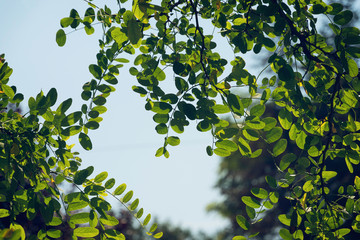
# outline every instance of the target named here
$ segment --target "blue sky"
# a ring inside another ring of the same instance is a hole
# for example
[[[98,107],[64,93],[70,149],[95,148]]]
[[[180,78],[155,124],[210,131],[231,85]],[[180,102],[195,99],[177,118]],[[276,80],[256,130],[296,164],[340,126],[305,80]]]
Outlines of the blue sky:
[[[155,124],[152,119],[153,114],[144,109],[145,99],[141,98],[131,90],[131,86],[137,83],[136,79],[128,73],[127,69],[123,68],[119,78],[119,84],[115,86],[116,91],[107,101],[108,112],[103,115],[104,120],[99,129],[90,133],[93,144],[93,150],[89,152],[77,147],[83,160],[83,167],[91,165],[95,167],[95,174],[106,171],[116,179],[116,184],[126,183],[140,200],[140,205],[148,212],[162,220],[167,220],[195,230],[203,230],[209,232],[213,232],[225,225],[225,221],[213,214],[206,214],[205,209],[207,203],[221,199],[216,190],[212,187],[215,182],[219,158],[206,156],[205,147],[212,142],[210,134],[197,132],[193,123],[181,136],[181,144],[170,149],[171,158],[167,159],[154,157],[156,149],[162,145],[163,137],[155,132]],[[78,9],[81,16],[87,7],[86,3],[80,0],[76,1],[70,0],[57,1],[41,0],[34,1],[22,0],[1,0],[0,5],[2,12],[0,26],[0,53],[5,53],[10,66],[14,69],[10,84],[17,86],[18,91],[25,95],[25,104],[30,96],[35,96],[41,90],[46,92],[53,87],[57,88],[59,96],[58,103],[70,97],[74,100],[72,111],[78,110],[83,102],[80,97],[82,85],[91,79],[88,66],[96,61],[95,56],[98,50],[97,40],[101,32],[100,28],[96,28],[96,34],[88,37],[83,30],[72,33],[68,37],[67,43],[63,48],[58,47],[55,41],[55,33],[60,27],[60,19],[67,16],[72,8]],[[113,201],[115,208],[120,207]]]

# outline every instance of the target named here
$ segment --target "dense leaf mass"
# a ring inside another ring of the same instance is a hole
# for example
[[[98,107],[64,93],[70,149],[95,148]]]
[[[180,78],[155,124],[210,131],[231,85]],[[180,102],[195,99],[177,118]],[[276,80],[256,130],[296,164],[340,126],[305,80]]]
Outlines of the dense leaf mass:
[[[89,70],[94,78],[83,84],[81,96],[85,102],[79,111],[68,113],[72,100],[68,99],[55,108],[57,94],[55,89],[28,99],[29,112],[23,115],[6,108],[10,103],[19,104],[24,98],[8,82],[12,71],[1,56],[0,73],[1,89],[0,96],[1,118],[0,187],[2,235],[15,239],[28,237],[33,239],[60,238],[64,232],[52,227],[67,222],[72,229],[72,237],[125,239],[122,233],[108,228],[118,224],[117,220],[108,214],[112,206],[103,198],[107,195],[123,195],[120,200],[140,220],[144,210],[137,210],[138,199],[132,201],[133,191],[126,191],[126,184],[119,185],[113,193],[109,190],[115,184],[113,179],[106,182],[107,172],[90,179],[93,168],[80,169],[81,159],[66,142],[70,136],[78,136],[80,144],[85,150],[92,150],[92,144],[89,131],[99,128],[106,107],[107,97],[114,92],[120,70],[127,61],[126,54],[136,55],[130,74],[137,78],[138,84],[132,89],[146,100],[145,109],[154,112],[157,133],[165,135],[164,145],[156,151],[156,156],[170,157],[169,147],[180,144],[179,136],[170,136],[172,131],[180,135],[193,120],[200,132],[211,131],[214,143],[206,148],[207,153],[225,157],[237,152],[251,164],[256,159],[271,156],[276,174],[270,174],[260,181],[265,184],[253,188],[250,196],[240,196],[246,210],[234,220],[245,231],[232,239],[254,238],[258,233],[252,231],[262,219],[263,213],[284,201],[290,201],[292,208],[276,217],[283,225],[277,234],[284,239],[341,239],[360,231],[360,178],[356,175],[360,158],[359,143],[360,124],[358,116],[360,87],[358,61],[360,50],[360,30],[350,25],[354,15],[339,3],[328,4],[320,0],[226,0],[164,0],[155,4],[146,0],[134,0],[130,8],[121,0],[114,9],[96,6],[92,1],[85,1],[90,5],[83,17],[74,9],[60,21],[61,28],[55,35],[59,46],[65,45],[68,38],[65,30],[83,28],[88,36],[95,31],[94,24],[101,24],[104,35],[100,40],[96,63],[90,64]],[[263,71],[252,73],[245,69],[244,54],[271,53],[261,70],[270,67],[270,73]],[[36,235],[30,236],[16,219],[22,213],[31,221],[40,218],[43,226]],[[320,17],[326,17],[329,31],[334,32],[329,40],[318,31],[317,22]],[[78,191],[63,195],[57,186],[64,180],[75,185]],[[345,166],[348,182],[334,185],[342,174],[337,166]],[[274,116],[264,116],[270,103],[280,111]],[[155,233],[158,225],[152,225],[148,233],[155,238],[163,237],[161,232]],[[165,79],[174,83],[173,89],[163,89],[162,83]],[[232,56],[224,54],[223,48],[227,43],[232,51]],[[151,218],[149,213],[140,223],[147,226]],[[221,117],[227,113],[231,120]],[[259,167],[259,171],[268,171]]]

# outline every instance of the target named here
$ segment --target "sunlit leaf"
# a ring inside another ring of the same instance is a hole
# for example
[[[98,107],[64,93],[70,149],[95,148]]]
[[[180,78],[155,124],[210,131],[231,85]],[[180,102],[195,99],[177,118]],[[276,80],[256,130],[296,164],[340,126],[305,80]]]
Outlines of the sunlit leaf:
[[[93,227],[79,227],[75,229],[74,230],[74,235],[78,237],[94,237],[98,235],[99,234],[99,230]]]

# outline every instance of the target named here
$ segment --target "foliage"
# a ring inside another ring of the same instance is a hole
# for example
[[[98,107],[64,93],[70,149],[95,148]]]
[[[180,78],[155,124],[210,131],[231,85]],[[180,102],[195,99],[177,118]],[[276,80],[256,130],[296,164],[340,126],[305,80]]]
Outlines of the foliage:
[[[274,177],[268,175],[265,179],[271,189],[254,188],[251,196],[243,196],[242,201],[247,207],[247,218],[239,214],[237,221],[245,231],[261,220],[261,213],[272,208],[282,197],[292,202],[293,209],[286,215],[280,215],[279,219],[285,225],[278,234],[285,239],[303,239],[304,235],[320,238],[341,238],[352,231],[358,231],[358,218],[354,218],[351,228],[343,227],[344,222],[359,213],[359,202],[358,198],[359,178],[353,173],[359,162],[358,139],[359,124],[357,114],[359,90],[358,67],[355,59],[359,57],[359,29],[347,26],[354,14],[338,3],[328,5],[321,1],[297,1],[279,2],[275,0],[259,1],[162,1],[161,6],[141,1],[133,1],[132,12],[120,7],[118,14],[111,14],[110,9],[99,10],[101,20],[106,27],[104,47],[109,46],[98,59],[118,48],[129,53],[135,53],[134,47],[141,49],[134,62],[135,66],[130,69],[130,73],[136,76],[140,85],[132,88],[146,99],[146,109],[155,112],[154,121],[158,124],[155,131],[165,135],[164,146],[158,149],[156,156],[169,156],[168,147],[180,143],[178,136],[169,136],[170,128],[176,133],[182,133],[191,120],[196,120],[199,132],[212,131],[215,143],[207,148],[208,155],[228,156],[239,149],[241,155],[253,158],[261,156],[263,150],[250,143],[263,139],[270,149],[270,154],[280,159],[274,163],[280,173]],[[274,52],[268,60],[273,73],[269,78],[251,75],[245,68],[245,62],[240,55],[251,51],[256,54],[262,51]],[[334,189],[331,184],[337,177],[337,169],[328,168],[331,162],[346,165],[352,180],[351,184]],[[320,16],[327,16],[329,27],[334,33],[333,45],[329,45],[317,30],[316,21]],[[226,59],[216,52],[215,31],[233,47],[234,59]],[[160,82],[166,78],[165,68],[173,69],[175,92],[161,90]],[[270,100],[281,108],[277,117],[261,118]],[[229,111],[237,123],[236,128],[228,128],[229,122],[218,116]],[[290,141],[296,144],[299,154],[285,153]],[[240,96],[236,90],[240,86],[247,87],[249,96]],[[229,60],[232,66],[229,75],[224,70]],[[213,29],[207,30],[206,20],[212,23]],[[241,235],[233,239],[244,239]],[[297,229],[303,223],[304,229]]]
[[[126,0],[120,0],[115,11],[107,7],[99,8],[91,0],[83,18],[73,8],[69,16],[60,20],[62,28],[85,29],[86,34],[92,34],[96,23],[101,23],[103,32],[96,64],[90,64],[89,69],[94,79],[84,84],[81,97],[89,103],[82,106],[81,111],[65,114],[71,104],[71,100],[64,101],[54,110],[50,109],[56,102],[56,89],[51,89],[46,95],[42,93],[28,101],[30,112],[21,117],[12,111],[2,112],[2,124],[1,199],[6,206],[1,208],[1,216],[9,218],[11,227],[2,234],[24,235],[22,228],[16,221],[16,216],[25,211],[30,220],[40,212],[46,229],[38,233],[38,238],[59,237],[61,233],[50,227],[62,223],[59,200],[63,201],[67,213],[90,206],[90,210],[74,214],[73,220],[68,222],[75,228],[73,235],[81,237],[116,235],[121,239],[122,235],[104,228],[99,232],[94,225],[111,225],[116,223],[106,212],[112,207],[101,197],[108,194],[117,195],[123,194],[122,203],[128,203],[132,197],[132,191],[124,192],[126,185],[121,185],[112,192],[108,190],[114,186],[112,179],[107,180],[107,173],[102,173],[91,179],[92,167],[78,171],[80,159],[65,142],[72,136],[78,136],[81,146],[88,151],[93,147],[87,132],[98,128],[102,113],[106,111],[106,98],[113,92],[122,63],[129,62],[122,54],[137,54],[130,72],[140,83],[132,89],[146,99],[145,109],[154,112],[157,133],[165,136],[164,145],[157,150],[156,155],[169,157],[169,146],[177,146],[181,140],[170,131],[180,134],[191,121],[196,121],[199,132],[211,131],[214,143],[206,149],[209,155],[215,154],[225,157],[238,150],[244,157],[255,158],[263,156],[263,149],[255,143],[261,140],[266,144],[270,154],[278,159],[274,163],[278,171],[277,176],[266,176],[265,179],[271,190],[253,187],[251,196],[242,196],[242,201],[246,206],[246,216],[239,215],[235,218],[242,229],[249,230],[261,220],[262,213],[282,200],[290,201],[293,207],[289,213],[277,216],[283,225],[278,234],[284,239],[304,239],[309,237],[323,239],[340,239],[350,233],[359,231],[360,202],[359,198],[360,178],[355,174],[360,160],[358,140],[360,125],[358,114],[360,85],[358,67],[360,32],[358,28],[344,26],[352,20],[354,14],[339,3],[327,4],[319,0],[290,0],[286,2],[274,0],[232,0],[224,1],[164,0],[158,5],[142,0],[134,0],[131,7],[127,7]],[[273,72],[271,76],[254,75],[245,69],[245,62],[240,55],[252,52],[256,54],[262,52],[273,52],[267,61]],[[2,108],[9,102],[20,102],[22,98],[13,87],[6,85],[12,70],[4,63],[1,67]],[[335,36],[331,46],[317,30],[316,21],[321,17],[326,17]],[[332,183],[337,181],[339,168],[330,168],[331,163],[346,166],[351,183],[334,188]],[[65,180],[83,187],[78,192],[61,196],[56,185]],[[281,108],[277,117],[262,118],[269,101]],[[63,47],[68,37],[61,28],[56,35],[57,44]],[[173,77],[174,89],[166,90],[161,86],[167,75]],[[233,57],[222,55],[222,46],[226,41],[232,49]],[[136,211],[138,200],[134,200],[128,207],[140,219],[143,210]],[[235,120],[235,127],[229,127],[230,121],[220,118],[220,114],[228,114]],[[299,154],[286,152],[290,142],[295,144]],[[76,223],[90,223],[89,227],[75,227]],[[240,87],[247,89],[246,96],[237,91]],[[353,219],[350,228],[344,225],[347,219]],[[142,224],[146,226],[150,217],[146,217]],[[247,239],[239,235],[234,240]],[[244,234],[250,238],[257,234]],[[154,224],[150,232],[156,231]],[[153,237],[161,237],[160,232]]]
[[[0,224],[1,228],[0,239],[36,239],[67,238],[76,239],[80,238],[93,239],[125,239],[124,233],[117,230],[121,224],[111,213],[112,206],[106,201],[106,197],[110,196],[118,200],[131,214],[143,228],[148,225],[151,219],[151,214],[144,215],[144,209],[139,207],[139,199],[133,199],[133,191],[128,191],[125,183],[116,186],[114,178],[108,178],[108,172],[103,172],[90,178],[95,168],[91,166],[81,170],[81,160],[79,153],[72,151],[73,145],[68,145],[67,141],[73,136],[77,136],[82,147],[87,150],[91,150],[92,144],[87,131],[97,129],[102,119],[99,115],[107,110],[104,104],[108,95],[115,88],[98,83],[94,80],[84,85],[85,96],[87,92],[95,95],[99,90],[102,94],[91,98],[90,103],[82,106],[81,111],[67,112],[71,106],[73,99],[67,99],[55,107],[57,99],[57,91],[53,88],[46,94],[41,91],[36,97],[29,97],[28,102],[29,111],[23,115],[13,109],[14,104],[19,105],[23,100],[23,95],[17,92],[15,86],[8,85],[12,70],[1,54],[0,73],[1,90],[0,95],[1,112],[0,143]],[[67,194],[57,187],[63,182],[69,182],[77,190]],[[157,232],[157,224],[153,223],[147,234],[157,239],[162,237],[162,232]],[[89,71],[98,75],[99,67],[90,64]]]

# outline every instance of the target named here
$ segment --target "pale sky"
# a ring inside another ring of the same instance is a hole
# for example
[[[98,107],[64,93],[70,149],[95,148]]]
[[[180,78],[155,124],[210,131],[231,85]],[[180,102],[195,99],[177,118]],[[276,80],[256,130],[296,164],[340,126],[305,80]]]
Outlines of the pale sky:
[[[171,157],[167,159],[154,157],[157,148],[162,146],[164,136],[156,134],[155,125],[152,119],[153,113],[147,112],[144,108],[145,100],[131,90],[131,86],[137,84],[136,79],[128,73],[127,68],[122,68],[119,79],[119,84],[115,86],[116,92],[109,97],[106,106],[109,111],[101,116],[105,119],[101,122],[101,127],[89,134],[93,143],[93,151],[87,152],[78,145],[78,149],[83,160],[83,168],[92,165],[96,168],[94,175],[106,170],[116,181],[116,186],[126,182],[129,190],[134,190],[134,197],[140,198],[140,205],[144,210],[163,221],[167,220],[196,231],[201,230],[211,233],[225,225],[225,221],[218,216],[206,213],[205,208],[208,203],[221,200],[219,194],[213,187],[215,183],[217,170],[220,158],[216,157],[208,157],[205,151],[206,146],[211,144],[212,139],[209,133],[201,133],[196,130],[194,124],[190,125],[180,137],[182,142],[179,146],[170,148]],[[71,9],[76,8],[82,16],[87,7],[86,3],[80,0],[37,0],[33,1],[25,0],[0,0],[1,13],[0,30],[0,53],[5,53],[9,66],[15,69],[8,85],[15,85],[19,91],[25,95],[25,104],[30,96],[35,96],[42,89],[45,93],[54,86],[58,90],[59,98],[56,106],[69,97],[73,98],[74,104],[72,111],[78,111],[83,103],[80,97],[82,85],[91,79],[91,75],[88,71],[88,65],[96,62],[95,56],[98,50],[97,35],[87,36],[83,30],[75,32],[68,36],[66,45],[62,48],[58,47],[55,41],[55,33],[60,27],[60,19],[68,16]],[[119,207],[114,201],[110,201],[115,208]],[[96,28],[96,33],[100,34],[100,28]],[[165,81],[173,81],[171,76]]]

